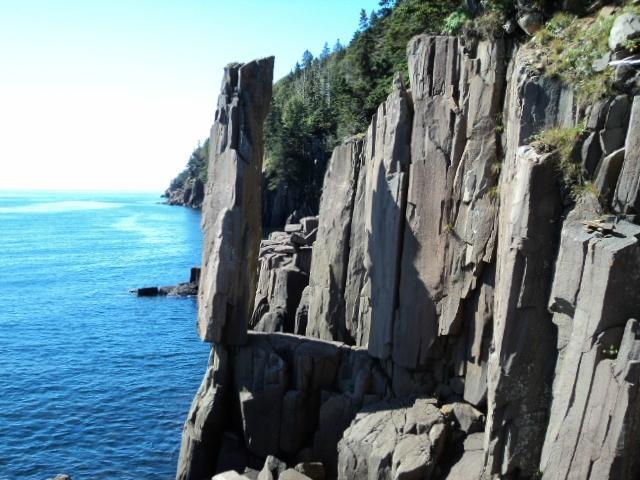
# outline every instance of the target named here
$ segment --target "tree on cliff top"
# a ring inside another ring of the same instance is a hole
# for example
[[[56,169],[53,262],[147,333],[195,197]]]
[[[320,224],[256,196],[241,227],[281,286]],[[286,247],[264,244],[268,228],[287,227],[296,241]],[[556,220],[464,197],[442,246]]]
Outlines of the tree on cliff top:
[[[275,84],[271,111],[266,121],[265,134],[267,155],[266,172],[269,188],[275,190],[287,185],[302,186],[303,199],[311,209],[316,210],[325,166],[332,150],[343,139],[365,130],[374,112],[389,93],[394,72],[407,72],[406,46],[411,37],[422,32],[440,32],[447,15],[460,6],[459,2],[450,0],[381,0],[379,9],[368,15],[365,10],[361,10],[358,30],[346,49],[338,41],[330,54],[326,46],[316,59],[307,49],[294,70]]]

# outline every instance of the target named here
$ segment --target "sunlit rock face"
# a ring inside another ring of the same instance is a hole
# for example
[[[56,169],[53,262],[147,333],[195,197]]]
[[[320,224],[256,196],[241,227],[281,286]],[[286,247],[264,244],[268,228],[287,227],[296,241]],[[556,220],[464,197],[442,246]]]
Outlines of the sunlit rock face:
[[[178,479],[201,479],[226,470],[261,470],[261,478],[284,478],[322,469],[326,478],[355,479],[531,479],[631,480],[640,476],[640,463],[634,449],[640,442],[640,326],[640,229],[637,218],[640,181],[638,134],[640,111],[638,98],[620,95],[578,106],[572,87],[530,69],[530,52],[499,38],[492,41],[420,34],[408,44],[409,86],[398,77],[364,133],[336,147],[326,173],[318,217],[309,217],[261,240],[259,220],[261,130],[270,92],[271,59],[228,67],[211,140],[213,177],[208,186],[204,209],[205,255],[201,284],[199,321],[202,338],[213,343],[213,357],[185,424]],[[577,196],[560,177],[557,152],[533,148],[532,137],[546,129],[586,125],[571,155],[593,183]]]
[[[257,279],[256,269],[261,232],[261,194],[262,162],[264,154],[263,125],[271,99],[274,58],[270,57],[243,64],[231,64],[226,67],[210,139],[210,151],[208,183],[202,208],[202,224],[204,235],[202,271],[198,299],[198,329],[202,340],[237,345],[246,341],[248,319],[251,315]]]

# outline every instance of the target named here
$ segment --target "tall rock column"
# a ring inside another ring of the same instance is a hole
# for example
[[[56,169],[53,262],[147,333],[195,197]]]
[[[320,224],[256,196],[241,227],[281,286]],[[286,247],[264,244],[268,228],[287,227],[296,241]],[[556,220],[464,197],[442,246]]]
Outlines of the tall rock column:
[[[243,64],[230,64],[226,68],[210,138],[209,178],[202,210],[202,226],[204,233],[202,272],[198,297],[198,327],[201,338],[206,341],[236,345],[244,344],[246,340],[247,323],[252,311],[257,279],[257,262],[261,231],[261,176],[263,153],[263,123],[271,101],[274,58],[269,57]]]
[[[393,337],[393,358],[400,366],[412,369],[426,366],[431,360],[443,358],[441,351],[432,348],[439,337],[460,335],[465,322],[480,320],[476,315],[464,314],[466,300],[474,297],[482,284],[485,267],[491,260],[494,246],[497,203],[493,191],[497,181],[495,169],[500,157],[498,126],[505,80],[504,63],[504,45],[501,40],[480,42],[463,47],[455,37],[421,35],[410,41],[408,51],[414,112],[411,142],[411,162],[402,253],[399,302]],[[471,381],[479,383],[484,370],[478,359],[478,372],[472,375]],[[458,362],[456,373],[463,376],[465,367]],[[477,388],[473,397],[482,397],[481,388]],[[476,328],[478,335],[482,335],[483,328]],[[471,339],[478,345],[480,339]]]
[[[547,308],[553,272],[553,260],[557,254],[563,205],[556,159],[551,155],[539,155],[530,147],[524,147],[532,136],[554,126],[572,126],[576,118],[572,90],[554,79],[532,74],[527,65],[526,51],[520,50],[511,62],[504,111],[506,146],[499,187],[500,209],[498,219],[498,235],[496,255],[496,280],[493,307],[493,345],[488,367],[486,444],[488,469],[490,473],[532,475],[537,473],[549,410],[556,354],[557,329]]]
[[[448,195],[456,168],[461,157],[465,134],[462,113],[458,107],[460,64],[458,39],[454,37],[437,37],[422,35],[413,39],[408,47],[410,74],[415,113],[413,121],[409,183],[406,212],[406,225],[403,241],[398,315],[394,327],[393,344],[393,359],[401,366],[411,368],[425,364],[428,352],[438,333],[438,323],[434,293],[442,285],[443,253],[440,249],[446,246],[437,241],[447,226],[451,205]]]
[[[364,263],[367,270],[366,281],[362,294],[370,306],[367,322],[369,335],[362,336],[362,346],[368,346],[369,354],[379,358],[388,358],[391,349],[395,311],[397,300],[399,268],[410,158],[412,103],[401,80],[398,76],[394,82],[394,90],[385,102],[379,108],[367,138],[372,146],[365,151],[372,157],[365,160],[366,182],[364,205]]]
[[[325,177],[319,213],[320,220],[314,249],[309,282],[309,308],[306,335],[327,340],[345,340],[347,336],[344,311],[344,294],[346,281],[352,218],[362,152],[362,140],[353,138],[334,149]]]

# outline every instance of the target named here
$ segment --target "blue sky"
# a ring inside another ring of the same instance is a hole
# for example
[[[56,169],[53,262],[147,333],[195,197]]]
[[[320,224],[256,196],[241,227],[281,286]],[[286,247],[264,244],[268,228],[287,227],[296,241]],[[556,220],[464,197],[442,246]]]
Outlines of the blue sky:
[[[182,169],[192,149],[209,134],[224,64],[270,55],[276,55],[275,77],[285,76],[306,49],[317,55],[326,41],[331,47],[338,38],[346,45],[357,27],[360,8],[375,9],[379,0],[40,0],[0,0],[0,188],[163,190],[173,176]]]

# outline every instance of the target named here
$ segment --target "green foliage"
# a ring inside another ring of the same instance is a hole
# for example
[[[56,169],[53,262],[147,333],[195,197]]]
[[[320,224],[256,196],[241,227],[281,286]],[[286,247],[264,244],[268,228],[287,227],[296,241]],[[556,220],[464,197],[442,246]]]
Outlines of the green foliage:
[[[503,26],[507,16],[501,10],[489,8],[479,16],[468,22],[465,26],[466,34],[476,36],[485,39],[490,39],[499,37],[504,34]]]
[[[640,38],[631,38],[633,39],[628,39],[625,43],[625,49],[629,51],[631,54],[635,54],[639,52],[640,52]]]
[[[556,157],[558,170],[561,175],[563,183],[570,191],[574,199],[578,198],[589,190],[586,186],[588,183],[583,169],[579,161],[576,161],[574,153],[576,146],[585,130],[583,125],[570,128],[553,128],[542,132],[529,139],[530,144],[540,153],[553,153]]]
[[[193,151],[183,171],[181,172],[171,181],[169,189],[174,190],[181,188],[191,179],[199,179],[206,184],[207,178],[209,147],[209,139],[206,139],[204,143],[197,146]]]
[[[445,19],[443,25],[443,31],[449,35],[453,35],[457,34],[471,17],[466,9],[458,9],[448,15]]]
[[[612,359],[616,359],[620,350],[614,345],[609,345],[609,347],[602,349],[602,353],[605,358]]]
[[[614,21],[614,16],[591,18],[579,18],[571,14],[561,12],[555,15],[536,35],[534,44],[541,54],[541,67],[550,75],[560,78],[565,84],[573,86],[577,93],[579,102],[584,103],[591,102],[609,94],[613,69],[609,67],[600,72],[595,71],[593,65],[595,61],[600,59],[609,52],[608,43],[608,36]]]
[[[363,10],[359,17],[359,29],[346,48],[338,42],[330,53],[326,49],[316,58],[306,51],[301,63],[288,75],[275,84],[271,110],[265,126],[266,158],[266,174],[269,188],[274,190],[286,183],[304,186],[306,198],[315,201],[319,195],[325,165],[334,147],[342,140],[366,129],[374,113],[390,92],[394,74],[401,71],[407,80],[406,46],[409,40],[417,34],[426,32],[439,33],[445,30],[447,18],[451,29],[463,21],[461,3],[449,0],[381,0],[380,9],[369,14]],[[450,16],[457,11],[458,17]]]

